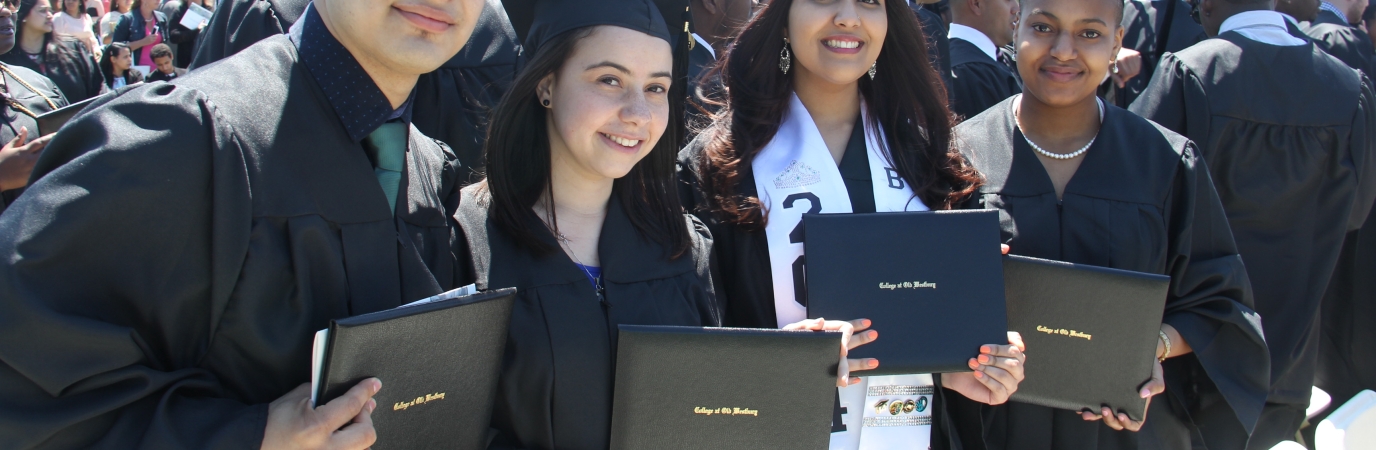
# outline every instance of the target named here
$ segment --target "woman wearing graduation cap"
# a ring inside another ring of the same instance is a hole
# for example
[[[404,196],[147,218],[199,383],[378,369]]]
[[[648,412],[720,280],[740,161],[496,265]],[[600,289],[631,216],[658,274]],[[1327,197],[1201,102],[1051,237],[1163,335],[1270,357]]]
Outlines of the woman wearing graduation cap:
[[[494,448],[605,449],[609,444],[616,331],[619,324],[717,326],[721,321],[709,267],[711,240],[703,225],[684,213],[675,190],[674,164],[683,96],[681,75],[686,51],[672,52],[669,33],[660,13],[650,0],[580,1],[551,0],[538,2],[526,48],[533,56],[494,113],[486,148],[488,178],[464,190],[457,218],[462,234],[457,252],[462,277],[482,288],[518,287],[492,421]],[[849,322],[803,321],[792,328],[850,331]]]
[[[1140,396],[1150,399],[1144,422],[1133,422],[1113,404],[1096,411],[1061,410],[1015,402],[983,408],[989,449],[1080,449],[1191,448],[1191,434],[1198,434],[1207,448],[1243,449],[1267,395],[1268,354],[1256,313],[1252,311],[1250,285],[1221,204],[1197,146],[1184,137],[1097,98],[1094,90],[1108,76],[1125,31],[1120,25],[1124,4],[1117,0],[1025,0],[1015,40],[1024,91],[956,127],[957,143],[986,178],[970,206],[1001,211],[1004,242],[1017,254],[1171,276],[1157,347],[1158,363],[1150,379],[1141,379]]]
[[[725,104],[713,123],[680,154],[685,203],[713,232],[725,310],[724,322],[731,326],[774,328],[806,317],[806,309],[795,297],[792,264],[803,256],[803,245],[789,238],[804,213],[894,212],[952,208],[974,192],[980,178],[950,146],[951,120],[940,78],[930,64],[919,23],[905,2],[890,0],[774,0],[758,12],[717,67],[727,89]],[[971,373],[868,377],[840,390],[832,426],[831,449],[932,447],[957,448],[959,438],[944,408],[944,387],[981,402],[1004,403],[1021,381],[1023,357],[1019,338],[1016,345],[990,345],[969,349]],[[882,386],[931,394],[938,407],[923,410],[921,420],[906,426],[864,426],[865,390]],[[873,340],[878,334],[864,318],[853,318],[857,336]],[[864,368],[877,368],[881,361],[865,360]]]

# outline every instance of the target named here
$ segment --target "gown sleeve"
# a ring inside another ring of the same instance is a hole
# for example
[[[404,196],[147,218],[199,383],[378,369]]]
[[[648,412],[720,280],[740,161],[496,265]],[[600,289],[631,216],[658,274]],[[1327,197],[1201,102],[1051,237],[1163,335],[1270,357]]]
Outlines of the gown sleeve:
[[[216,374],[199,367],[223,313],[247,248],[251,205],[241,148],[227,125],[214,119],[214,108],[196,91],[160,84],[130,91],[117,98],[104,98],[69,123],[46,149],[33,174],[36,180],[0,221],[0,320],[0,440],[6,447],[109,448],[259,448],[266,423],[267,406],[237,402]]]
[[[1352,212],[1349,216],[1348,231],[1361,229],[1366,221],[1376,199],[1376,93],[1369,78],[1363,74],[1361,78],[1361,92],[1351,126],[1350,157],[1356,173],[1358,184]]]
[[[1193,354],[1170,359],[1163,365],[1167,378],[1167,392],[1173,395],[1198,394],[1197,399],[1183,403],[1199,407],[1221,403],[1198,400],[1221,397],[1226,403],[1226,410],[1190,411],[1206,441],[1241,438],[1243,443],[1255,424],[1266,399],[1269,383],[1269,354],[1263,337],[1259,315],[1254,311],[1251,284],[1233,238],[1224,210],[1204,161],[1191,142],[1183,153],[1176,178],[1173,198],[1166,206],[1169,228],[1167,274],[1171,279],[1163,322],[1172,325],[1193,348]],[[1187,381],[1187,374],[1198,373],[1201,368],[1206,381]],[[1237,445],[1212,443],[1209,447],[1232,448]]]
[[[1130,111],[1189,138],[1194,142],[1203,142],[1207,135],[1198,135],[1208,131],[1210,113],[1201,85],[1195,75],[1178,60],[1174,54],[1167,53],[1161,59],[1147,87],[1129,107]]]

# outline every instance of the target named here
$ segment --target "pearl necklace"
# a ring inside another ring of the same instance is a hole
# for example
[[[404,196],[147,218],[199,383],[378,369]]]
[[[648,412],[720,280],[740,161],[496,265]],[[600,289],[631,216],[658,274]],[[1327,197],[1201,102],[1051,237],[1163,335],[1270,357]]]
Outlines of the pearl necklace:
[[[1052,153],[1044,149],[1032,141],[1024,131],[1023,136],[1025,141],[1038,153],[1049,158],[1060,160],[1067,160],[1075,158],[1085,153],[1092,145],[1097,138],[1097,134],[1086,144],[1081,148],[1076,151],[1065,154]],[[1097,99],[1101,125],[1105,113],[1102,99]],[[1021,132],[1022,128],[1020,122],[1015,115],[1015,123]]]

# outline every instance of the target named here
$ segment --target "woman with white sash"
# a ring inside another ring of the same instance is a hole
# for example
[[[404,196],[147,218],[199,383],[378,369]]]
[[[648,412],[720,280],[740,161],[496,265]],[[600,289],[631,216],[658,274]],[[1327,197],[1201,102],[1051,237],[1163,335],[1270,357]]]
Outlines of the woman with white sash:
[[[911,211],[952,208],[976,191],[980,178],[951,147],[951,121],[938,75],[930,66],[919,24],[906,3],[898,0],[773,0],[759,11],[716,67],[727,89],[717,116],[679,156],[685,206],[707,224],[714,237],[717,292],[727,326],[776,327],[806,319],[805,302],[798,300],[803,243],[790,237],[804,214]],[[1011,335],[1012,345],[990,344],[970,349],[972,372],[936,376],[920,374],[847,379],[848,387],[840,388],[832,425],[831,449],[958,448],[960,435],[979,436],[979,422],[966,424],[974,430],[957,430],[944,409],[943,391],[952,390],[981,403],[1003,404],[1023,377],[1021,340]],[[866,399],[866,392],[905,392],[922,408],[907,421],[866,421],[865,416],[877,414]],[[853,320],[856,342],[871,342],[879,336],[864,317]],[[850,372],[878,367],[879,360],[851,360]]]

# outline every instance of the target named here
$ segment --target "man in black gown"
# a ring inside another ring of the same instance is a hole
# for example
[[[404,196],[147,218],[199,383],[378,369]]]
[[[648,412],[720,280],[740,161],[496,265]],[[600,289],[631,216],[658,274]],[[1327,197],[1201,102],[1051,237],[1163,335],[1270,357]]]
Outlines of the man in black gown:
[[[1013,42],[1014,27],[1019,11],[1019,3],[1015,0],[953,0],[951,4],[952,20],[949,33],[950,45],[950,59],[954,97],[953,111],[961,118],[971,118],[1005,99],[1021,92],[1021,87],[1011,68],[999,60],[1000,48]]]
[[[1337,58],[1370,78],[1376,65],[1376,51],[1373,47],[1373,41],[1366,33],[1351,24],[1351,18],[1360,22],[1360,15],[1364,9],[1365,1],[1349,0],[1343,3],[1345,9],[1327,1],[1322,2],[1315,18],[1304,27],[1304,32],[1311,37],[1315,44],[1329,54]]]
[[[1345,233],[1361,225],[1373,201],[1372,133],[1376,133],[1372,91],[1365,78],[1311,43],[1289,34],[1287,23],[1268,0],[1206,0],[1199,6],[1205,28],[1214,38],[1163,58],[1148,88],[1130,109],[1200,144],[1254,287],[1256,310],[1260,313],[1271,358],[1271,390],[1249,447],[1268,449],[1281,440],[1293,439],[1303,420],[1313,384],[1318,342],[1316,337],[1321,300],[1337,262]]]
[[[931,0],[909,0],[909,5],[917,16],[922,27],[923,34],[928,46],[928,55],[933,68],[938,71],[948,96],[948,105],[954,101],[954,94],[950,60],[950,50],[947,25],[942,16],[925,7],[923,3],[935,3]]]
[[[458,156],[463,169],[460,180],[466,184],[476,180],[474,174],[482,170],[482,145],[486,130],[486,114],[502,97],[522,62],[519,41],[500,0],[487,0],[471,39],[460,52],[438,69],[421,77],[413,105],[415,126],[424,134],[448,144]],[[260,40],[284,33],[299,18],[309,0],[224,0],[218,4],[211,21],[201,32],[195,57],[189,68],[194,70],[234,54]]]
[[[1207,38],[1201,25],[1192,20],[1190,14],[1192,6],[1184,0],[1127,0],[1125,4],[1124,16],[1121,24],[1125,30],[1122,47],[1135,50],[1141,54],[1141,75],[1129,79],[1122,88],[1117,89],[1116,105],[1126,108],[1146,89],[1152,74],[1166,52],[1178,52]]]
[[[0,441],[8,448],[300,448],[302,438],[333,449],[371,446],[370,397],[382,386],[366,379],[344,396],[313,410],[308,404],[312,336],[334,319],[391,308],[453,288],[455,274],[453,213],[457,210],[458,170],[453,152],[408,124],[417,79],[449,59],[468,39],[482,7],[481,0],[428,1],[316,0],[287,35],[273,36],[229,58],[170,83],[147,84],[98,101],[75,118],[47,146],[34,171],[35,182],[0,219],[0,343]]]

